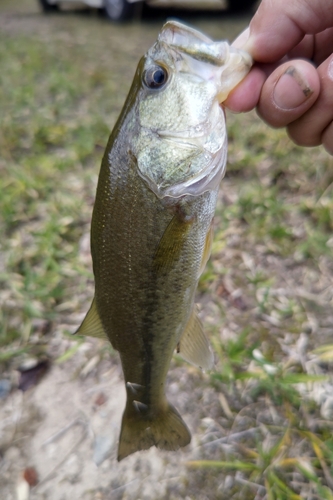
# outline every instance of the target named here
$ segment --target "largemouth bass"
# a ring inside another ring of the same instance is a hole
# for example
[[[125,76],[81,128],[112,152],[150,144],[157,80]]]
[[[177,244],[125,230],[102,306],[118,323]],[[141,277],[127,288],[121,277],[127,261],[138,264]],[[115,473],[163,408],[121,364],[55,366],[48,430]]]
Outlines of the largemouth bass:
[[[219,104],[251,68],[250,55],[229,46],[227,42],[215,42],[199,32],[172,20],[164,25],[155,44],[140,61],[126,102],[108,142],[101,166],[91,226],[91,247],[95,280],[95,296],[90,309],[77,334],[108,338],[120,355],[126,385],[127,401],[122,421],[118,453],[118,461],[134,452],[155,446],[167,450],[175,450],[188,444],[191,438],[190,432],[178,412],[166,399],[164,386],[171,359],[175,348],[186,360],[206,370],[213,366],[213,355],[193,303],[198,279],[209,257],[212,239],[212,222],[220,183],[225,171],[227,140],[224,114]]]

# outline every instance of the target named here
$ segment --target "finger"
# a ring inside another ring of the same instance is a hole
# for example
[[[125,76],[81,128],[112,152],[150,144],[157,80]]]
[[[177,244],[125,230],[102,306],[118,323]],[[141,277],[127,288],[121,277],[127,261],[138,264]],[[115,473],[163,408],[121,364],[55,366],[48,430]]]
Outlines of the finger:
[[[244,30],[242,31],[232,43],[232,47],[233,46],[237,48],[243,48],[244,45],[247,41],[249,37],[250,33],[250,28],[248,27]]]
[[[314,35],[310,34],[304,36],[299,43],[290,50],[287,55],[289,59],[305,58],[313,61],[317,65],[321,64],[332,52],[333,42],[333,27],[332,27]],[[248,26],[231,44],[237,48],[244,48],[250,32],[250,28]]]
[[[322,63],[332,54],[333,48],[333,27],[327,29],[322,32],[315,35],[314,40],[314,52],[311,58],[314,63],[318,65]]]
[[[307,146],[315,146],[322,143],[323,134],[327,143],[327,136],[325,138],[325,130],[330,124],[333,118],[333,54],[328,59],[321,64],[317,69],[321,84],[321,89],[319,97],[313,105],[305,114],[294,121],[288,127],[288,133],[294,142],[300,145]],[[329,134],[329,130],[326,133]]]
[[[253,109],[257,106],[259,99],[262,86],[270,71],[269,65],[263,65],[262,69],[260,65],[254,65],[251,69],[250,73],[237,85],[237,87],[230,92],[227,99],[222,104],[231,111],[236,113],[241,112],[247,112]],[[242,46],[249,36],[249,28],[246,28],[234,41],[231,45],[237,48]]]
[[[287,59],[285,58],[275,64],[256,64],[252,67],[250,72],[230,93],[227,98],[223,103],[223,105],[233,112],[247,112],[255,108],[258,104],[263,84],[270,74],[282,63]]]
[[[311,60],[313,59],[315,51],[315,35],[305,35],[298,44],[290,50],[288,54],[287,54],[289,59],[301,58],[305,58]],[[250,28],[248,27],[232,42],[232,46],[238,48],[243,49],[250,35]],[[323,44],[328,44],[329,49],[330,47],[329,40],[325,40]],[[329,55],[327,54],[325,58]]]
[[[296,120],[306,112],[315,102],[318,97],[320,90],[320,80],[316,68],[309,62],[302,60],[295,60],[283,63],[268,77],[262,88],[257,110],[260,117],[270,125],[274,127],[283,127]]]
[[[314,55],[315,49],[315,36],[313,35],[305,35],[299,44],[298,44],[293,48],[289,51],[288,56],[289,59],[294,59],[305,58],[309,60],[312,60]]]
[[[324,131],[322,135],[322,143],[326,150],[329,154],[333,155],[333,123],[332,121]]]
[[[254,66],[251,71],[245,78],[229,95],[223,105],[233,112],[246,112],[255,108],[259,100],[261,89],[266,78],[265,72],[258,66]]]
[[[248,51],[257,62],[272,62],[277,60],[286,54],[294,47],[301,42],[305,34],[312,34],[319,33],[333,25],[333,0],[317,0],[314,2],[311,0],[304,0],[301,2],[298,0],[262,0],[250,24],[250,35],[247,41],[243,44],[242,48]]]
[[[333,42],[333,28],[329,28],[315,35],[305,35],[301,42],[292,49],[288,54],[289,59],[305,58],[311,60],[318,66],[320,64],[326,59],[327,59],[332,52]]]

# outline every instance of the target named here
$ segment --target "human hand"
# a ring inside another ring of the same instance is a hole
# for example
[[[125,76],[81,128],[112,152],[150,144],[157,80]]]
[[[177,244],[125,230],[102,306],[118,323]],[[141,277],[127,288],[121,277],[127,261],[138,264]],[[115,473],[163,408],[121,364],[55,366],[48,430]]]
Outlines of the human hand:
[[[333,155],[333,0],[263,0],[250,23],[250,27],[235,40],[234,45],[248,51],[253,57],[255,64],[248,75],[230,94],[224,104],[229,109],[236,112],[248,111],[256,107],[260,117],[273,127],[287,127],[288,134],[295,143],[305,146],[314,146],[322,144],[329,153]]]

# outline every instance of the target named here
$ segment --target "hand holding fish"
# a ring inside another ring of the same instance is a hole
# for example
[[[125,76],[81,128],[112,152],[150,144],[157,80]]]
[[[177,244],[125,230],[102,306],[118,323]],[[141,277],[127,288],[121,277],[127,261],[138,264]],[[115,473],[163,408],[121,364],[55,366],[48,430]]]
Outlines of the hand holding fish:
[[[256,107],[260,117],[273,127],[286,127],[289,135],[293,141],[302,146],[314,146],[322,144],[329,153],[333,153],[333,0],[317,0],[313,2],[305,0],[282,0],[278,1],[262,0],[262,1],[247,30],[232,44],[249,52],[256,63],[247,77],[230,95],[224,104],[230,109],[237,112],[250,110]]]

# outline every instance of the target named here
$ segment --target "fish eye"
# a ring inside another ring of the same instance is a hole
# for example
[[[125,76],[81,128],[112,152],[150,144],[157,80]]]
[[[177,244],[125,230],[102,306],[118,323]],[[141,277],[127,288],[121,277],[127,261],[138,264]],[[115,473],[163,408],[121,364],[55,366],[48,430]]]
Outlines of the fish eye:
[[[150,89],[159,89],[161,88],[167,83],[168,79],[168,73],[165,68],[164,68],[160,66],[156,65],[147,69],[144,75],[144,82],[146,86]]]

